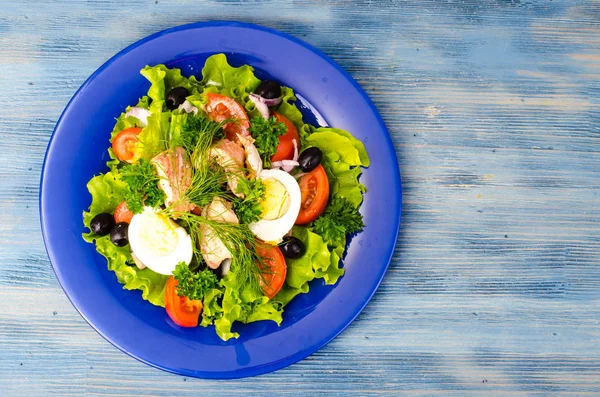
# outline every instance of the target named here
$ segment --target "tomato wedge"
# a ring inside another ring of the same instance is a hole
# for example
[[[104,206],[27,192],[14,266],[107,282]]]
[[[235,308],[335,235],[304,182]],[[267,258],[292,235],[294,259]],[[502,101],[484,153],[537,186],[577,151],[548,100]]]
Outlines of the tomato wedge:
[[[165,305],[166,311],[170,318],[178,325],[184,327],[194,327],[198,325],[199,317],[202,311],[202,302],[199,300],[190,300],[184,296],[177,296],[176,287],[178,283],[172,275],[166,284],[165,295]]]
[[[277,121],[285,124],[287,128],[287,132],[279,137],[279,143],[277,147],[276,152],[271,158],[272,162],[284,160],[289,160],[293,159],[294,153],[294,147],[293,140],[295,140],[298,147],[298,152],[300,149],[300,141],[298,131],[295,125],[286,117],[274,111],[273,115]]]
[[[113,139],[112,144],[112,148],[115,155],[119,160],[129,162],[133,162],[135,154],[135,149],[137,145],[138,141],[138,135],[141,133],[142,129],[137,127],[133,127],[120,131]]]
[[[211,119],[215,121],[221,122],[231,118],[237,121],[223,125],[227,138],[236,142],[238,133],[243,136],[247,136],[250,134],[247,130],[250,126],[248,117],[243,107],[231,98],[219,94],[209,93],[207,96],[207,100],[206,109]]]
[[[127,206],[125,201],[122,201],[116,208],[114,214],[115,223],[126,222],[126,223],[130,223],[133,216],[133,212],[129,210]]]
[[[301,206],[300,211],[295,223],[299,225],[304,225],[314,220],[323,213],[329,198],[329,182],[325,171],[322,165],[318,165],[314,170],[301,177],[299,183],[301,194]]]
[[[279,292],[283,285],[286,277],[287,269],[287,265],[279,247],[270,245],[263,242],[258,242],[256,249],[259,256],[263,259],[265,267],[268,267],[263,274],[263,278],[261,282],[264,294],[270,299],[274,297]]]

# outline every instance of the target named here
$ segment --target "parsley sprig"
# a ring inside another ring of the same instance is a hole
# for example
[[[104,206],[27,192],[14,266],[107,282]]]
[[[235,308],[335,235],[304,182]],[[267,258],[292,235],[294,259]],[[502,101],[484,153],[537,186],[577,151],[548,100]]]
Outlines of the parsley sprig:
[[[160,179],[156,172],[155,167],[148,161],[144,159],[140,159],[138,163],[125,165],[121,171],[121,179],[128,185],[128,189],[125,195],[126,206],[135,214],[140,213],[145,205],[154,207],[163,203],[165,199],[165,193],[159,188],[158,183]]]
[[[342,243],[346,234],[361,231],[364,226],[362,216],[356,208],[346,199],[342,197],[335,197],[328,206],[323,214],[313,222],[314,231],[318,234],[331,245],[337,245]]]
[[[194,274],[184,262],[179,262],[173,272],[174,277],[178,282],[176,289],[178,296],[184,296],[191,300],[202,300],[206,293],[217,285],[218,280],[215,274],[208,269],[205,269]]]
[[[267,120],[262,117],[256,116],[251,121],[249,130],[255,141],[254,143],[263,161],[265,168],[269,168],[271,165],[271,157],[276,153],[277,147],[279,144],[279,136],[284,135],[287,131],[287,127],[284,123],[278,122],[276,118],[272,117]]]
[[[236,192],[244,194],[244,198],[236,198],[233,202],[233,209],[242,224],[248,224],[259,220],[263,210],[262,203],[266,188],[264,182],[260,179],[253,179],[239,178]]]

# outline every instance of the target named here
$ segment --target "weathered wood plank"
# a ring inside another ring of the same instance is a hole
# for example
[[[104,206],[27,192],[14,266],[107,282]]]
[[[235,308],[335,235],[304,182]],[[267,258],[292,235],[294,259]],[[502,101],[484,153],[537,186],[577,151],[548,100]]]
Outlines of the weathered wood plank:
[[[3,3],[0,14],[0,209],[0,395],[14,396],[178,395],[287,394],[371,395],[403,392],[409,395],[598,395],[600,391],[600,5],[597,1],[371,1],[195,1],[133,0],[126,2],[27,0]],[[157,371],[123,354],[100,337],[76,313],[58,285],[44,251],[38,224],[38,182],[46,145],[59,114],[80,84],[103,62],[126,45],[158,30],[188,22],[213,19],[232,19],[264,24],[298,36],[324,51],[351,73],[373,99],[392,135],[403,176],[404,202],[401,234],[390,269],[374,299],[347,331],[318,353],[286,369],[256,378],[223,382],[189,379]]]

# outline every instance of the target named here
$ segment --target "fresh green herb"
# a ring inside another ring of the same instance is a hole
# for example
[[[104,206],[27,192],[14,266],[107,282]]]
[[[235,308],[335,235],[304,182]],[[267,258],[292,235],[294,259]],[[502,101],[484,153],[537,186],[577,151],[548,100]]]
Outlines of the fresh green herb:
[[[257,116],[252,119],[249,130],[255,141],[254,143],[263,161],[265,168],[269,168],[271,165],[271,157],[276,153],[277,147],[279,144],[279,136],[283,135],[287,132],[287,128],[285,124],[277,121],[277,120],[274,116],[267,120],[262,117]]]
[[[186,202],[202,207],[210,203],[214,198],[224,196],[228,194],[221,188],[227,181],[228,176],[226,171],[216,163],[210,152],[213,142],[223,136],[223,123],[211,121],[202,116],[196,116],[192,114],[177,115],[184,120],[178,133],[173,136],[168,143],[169,148],[183,147],[189,155],[191,165],[191,183],[178,202],[173,203],[173,207]]]
[[[121,179],[128,185],[128,189],[125,195],[126,206],[135,214],[140,213],[145,205],[156,207],[163,203],[165,198],[164,192],[159,188],[158,183],[160,179],[153,165],[148,161],[144,159],[140,159],[138,163],[134,164],[128,164],[121,169]]]
[[[171,146],[182,146],[189,152],[193,152],[197,147],[200,142],[200,147],[204,147],[204,143],[208,141],[212,142],[213,140],[222,138],[224,136],[223,129],[223,123],[212,121],[201,115],[194,115],[190,113],[185,120],[181,128],[179,136]]]
[[[357,208],[354,207],[350,201],[342,197],[335,197],[325,210],[325,212],[313,222],[314,231],[318,234],[331,245],[336,245],[342,242],[346,234],[361,231],[364,226],[362,217]]]
[[[228,174],[223,168],[219,167],[215,160],[205,153],[204,160],[198,160],[199,156],[192,155],[192,164],[198,164],[192,170],[192,178],[191,183],[185,194],[188,201],[199,207],[203,207],[207,205],[216,197],[222,197],[227,195],[227,192],[223,190],[222,186],[227,182]]]
[[[247,225],[215,221],[187,212],[177,212],[167,209],[165,215],[179,219],[180,225],[187,230],[192,240],[195,255],[201,258],[200,243],[202,234],[206,233],[207,228],[211,229],[213,235],[220,239],[228,250],[233,254],[231,269],[236,275],[241,285],[248,285],[251,290],[256,291],[261,291],[260,286],[261,281],[264,277],[265,270],[260,270],[265,268],[262,258],[258,254],[256,248],[256,240],[252,232]]]
[[[247,224],[258,221],[263,210],[262,203],[266,187],[263,181],[259,178],[253,179],[247,179],[242,177],[238,179],[236,191],[244,195],[244,199],[237,197],[233,202],[233,209],[242,224]]]
[[[215,274],[208,269],[195,273],[194,274],[184,262],[179,262],[173,272],[174,279],[178,282],[176,289],[178,296],[184,296],[191,300],[202,300],[206,293],[217,285],[218,280]]]

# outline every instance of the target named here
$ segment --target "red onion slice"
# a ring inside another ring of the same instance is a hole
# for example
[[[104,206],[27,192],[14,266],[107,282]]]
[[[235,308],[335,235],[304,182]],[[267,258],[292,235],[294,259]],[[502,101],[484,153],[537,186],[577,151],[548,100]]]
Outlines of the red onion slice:
[[[199,114],[198,113],[198,109],[194,106],[187,100],[185,100],[178,108],[178,110],[183,110],[187,113],[192,113],[195,115]]]
[[[294,176],[295,179],[298,180],[303,176],[307,174],[308,173],[302,172],[299,173],[295,175]]]
[[[128,117],[133,117],[139,120],[140,122],[140,126],[145,127],[147,126],[147,119],[150,115],[152,113],[148,110],[143,108],[137,107],[133,107],[128,111],[126,112],[125,116]]]
[[[270,99],[262,98],[261,96],[261,98],[266,105],[270,107],[278,105],[282,101],[282,97],[274,98]]]
[[[249,93],[250,100],[255,104],[256,108],[263,117],[264,118],[268,120],[270,116],[270,113],[268,107],[265,103],[263,98],[255,94],[251,93],[250,95]]]
[[[292,171],[295,167],[299,165],[298,161],[292,160],[280,160],[282,161],[277,161],[272,163],[272,167],[281,168],[288,173]]]

